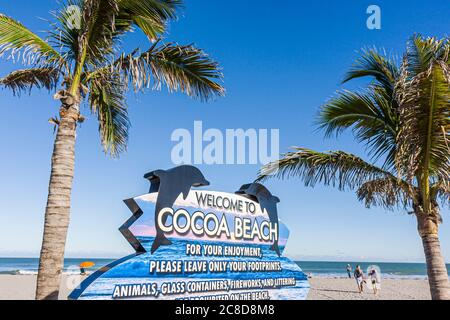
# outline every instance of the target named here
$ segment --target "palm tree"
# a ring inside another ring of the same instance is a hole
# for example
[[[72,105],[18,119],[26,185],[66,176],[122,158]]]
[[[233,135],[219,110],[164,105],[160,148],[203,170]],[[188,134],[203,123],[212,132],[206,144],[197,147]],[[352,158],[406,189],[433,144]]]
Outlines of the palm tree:
[[[372,80],[366,89],[358,91],[341,91],[320,109],[319,128],[324,130],[326,136],[337,135],[347,129],[351,129],[357,141],[365,145],[371,161],[367,162],[361,158],[343,151],[321,152],[300,148],[284,155],[281,159],[263,167],[258,179],[300,177],[308,187],[320,183],[336,187],[340,190],[355,190],[359,200],[365,202],[366,207],[381,206],[390,210],[400,207],[415,215],[425,254],[432,299],[450,299],[450,288],[447,270],[440,248],[438,228],[442,221],[439,211],[439,204],[448,206],[450,197],[449,142],[450,118],[450,68],[449,63],[450,43],[448,39],[438,40],[434,38],[425,39],[420,36],[414,36],[409,43],[402,63],[398,66],[393,59],[379,53],[376,49],[365,50],[345,77],[344,82],[357,78],[368,77]]]
[[[13,72],[0,80],[0,84],[18,94],[34,87],[57,91],[54,97],[60,100],[59,118],[50,119],[57,127],[52,158],[43,240],[40,258],[36,295],[36,299],[57,299],[62,271],[66,238],[69,223],[71,190],[74,171],[76,131],[78,123],[84,120],[81,109],[83,101],[97,118],[101,140],[105,152],[115,157],[126,149],[129,125],[125,94],[130,87],[139,92],[145,88],[159,89],[163,85],[171,91],[180,91],[190,96],[206,100],[224,93],[224,89],[218,82],[222,77],[217,64],[201,50],[191,45],[183,46],[173,43],[163,43],[161,39],[165,32],[167,23],[177,17],[177,11],[181,4],[181,0],[67,0],[55,14],[47,39],[43,39],[12,18],[0,14],[0,55],[12,56],[27,67]],[[127,33],[136,29],[141,30],[151,42],[147,51],[134,50],[130,53],[121,53],[121,46]]]

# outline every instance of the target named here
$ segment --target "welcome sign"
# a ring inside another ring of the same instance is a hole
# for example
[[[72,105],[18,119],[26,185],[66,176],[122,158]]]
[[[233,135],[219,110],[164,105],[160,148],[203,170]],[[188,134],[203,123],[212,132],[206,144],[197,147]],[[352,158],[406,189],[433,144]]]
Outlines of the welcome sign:
[[[196,189],[210,184],[196,167],[181,166],[170,170],[157,170],[144,176],[151,182],[150,193],[124,201],[134,215],[119,229],[135,250],[135,254],[116,261],[92,274],[70,295],[69,299],[159,299],[220,300],[266,300],[305,299],[309,289],[307,278],[297,264],[282,256],[289,234],[287,227],[278,219],[277,206],[279,199],[271,194],[263,185],[256,183],[243,185],[235,194]]]

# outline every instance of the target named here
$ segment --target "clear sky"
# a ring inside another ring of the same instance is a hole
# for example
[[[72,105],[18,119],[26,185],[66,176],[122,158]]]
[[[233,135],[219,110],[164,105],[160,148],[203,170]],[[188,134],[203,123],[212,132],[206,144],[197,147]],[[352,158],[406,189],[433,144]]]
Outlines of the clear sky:
[[[348,134],[336,139],[323,139],[322,134],[315,131],[314,120],[319,107],[341,87],[340,82],[345,72],[357,56],[357,50],[369,46],[384,47],[390,53],[401,56],[407,40],[414,32],[441,37],[447,35],[450,28],[448,0],[413,1],[282,1],[202,0],[188,1],[179,21],[172,23],[167,40],[175,40],[182,44],[193,43],[207,51],[223,68],[227,96],[208,104],[192,100],[180,94],[170,95],[165,91],[130,95],[129,104],[132,123],[128,152],[116,160],[105,157],[100,146],[95,119],[86,112],[87,120],[78,130],[75,178],[73,191],[71,220],[66,253],[67,257],[119,257],[133,251],[117,229],[131,214],[121,200],[148,192],[148,182],[142,177],[149,170],[172,167],[170,153],[174,144],[170,139],[172,131],[178,128],[192,129],[194,120],[202,120],[205,128],[279,128],[281,152],[288,151],[290,146],[296,145],[324,151],[338,149],[364,156],[364,148],[357,145]],[[291,231],[287,252],[298,259],[424,261],[423,253],[414,218],[402,212],[386,212],[381,209],[367,209],[357,201],[355,195],[324,187],[306,188],[297,180],[282,182],[273,180],[266,184],[281,200],[279,214]],[[46,121],[57,114],[59,105],[47,92],[33,90],[31,96],[23,95],[20,99],[1,89],[0,108],[3,120],[0,129],[1,160],[0,173],[0,256],[38,256],[42,235],[43,217],[46,201],[53,137],[53,126]],[[35,31],[47,30],[47,24],[41,18],[50,18],[49,11],[55,8],[56,1],[1,0],[0,11],[17,19]],[[215,190],[232,192],[255,178],[259,166],[251,165],[199,166]],[[366,29],[366,7],[377,3],[382,9],[382,30]],[[441,244],[446,260],[450,262],[450,213],[448,209],[443,212],[445,224],[441,227]],[[130,37],[129,48],[139,46],[144,49],[149,45],[137,32]],[[0,75],[4,75],[16,66],[2,60],[0,64]],[[365,84],[356,82],[346,88],[356,88]]]

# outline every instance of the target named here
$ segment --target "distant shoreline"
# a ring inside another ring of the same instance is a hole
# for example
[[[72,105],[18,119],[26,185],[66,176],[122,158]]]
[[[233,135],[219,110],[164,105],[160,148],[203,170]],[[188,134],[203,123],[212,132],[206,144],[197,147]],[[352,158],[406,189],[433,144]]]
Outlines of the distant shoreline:
[[[362,268],[365,272],[369,266],[374,265],[380,266],[382,277],[386,279],[427,279],[426,267],[425,263],[395,262],[363,262],[341,261],[295,261],[304,272],[314,278],[326,278],[333,279],[348,278],[345,268],[348,262],[354,269],[358,263]],[[33,275],[37,274],[39,258],[0,258],[0,275]],[[79,270],[78,265],[84,261],[91,261],[95,263],[95,267],[88,270],[91,272],[114,261],[116,259],[98,258],[66,258],[64,266],[64,274],[78,274]],[[450,271],[450,265],[447,265],[447,269]]]
[[[286,257],[296,262],[302,263],[314,262],[337,263],[345,264],[350,263],[383,263],[406,264],[425,264],[425,262],[417,261],[404,261],[382,260],[358,260],[354,259],[344,260],[340,258],[335,258],[337,259],[330,258],[330,260],[320,259],[308,259],[300,260],[289,255],[286,255]],[[130,254],[131,253],[124,253],[124,254],[113,258],[109,257],[91,257],[87,255],[82,257],[65,257],[65,260],[81,260],[85,261],[90,260],[97,260],[114,261],[119,259]],[[32,259],[39,260],[39,257],[33,256],[34,257],[26,256],[0,256],[0,264],[2,259]],[[445,264],[450,266],[450,260]]]

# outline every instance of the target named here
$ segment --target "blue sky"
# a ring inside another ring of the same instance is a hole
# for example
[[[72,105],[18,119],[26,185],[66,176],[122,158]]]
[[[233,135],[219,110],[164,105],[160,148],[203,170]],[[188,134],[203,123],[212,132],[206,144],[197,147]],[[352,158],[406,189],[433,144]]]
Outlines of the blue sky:
[[[420,1],[286,1],[281,5],[275,1],[197,0],[188,2],[179,21],[172,23],[167,40],[175,40],[182,44],[193,43],[207,51],[223,68],[227,96],[207,104],[192,100],[180,94],[169,95],[165,90],[143,94],[130,94],[129,102],[132,125],[128,152],[116,160],[105,157],[100,146],[95,119],[86,112],[87,120],[78,130],[75,178],[72,199],[72,212],[66,255],[70,257],[118,257],[133,251],[117,229],[131,214],[121,200],[146,193],[149,183],[142,178],[144,173],[154,169],[172,167],[170,153],[174,143],[169,139],[173,130],[179,128],[193,129],[194,120],[202,120],[205,128],[280,128],[280,149],[283,153],[295,145],[326,151],[340,149],[364,156],[364,148],[357,145],[348,134],[336,139],[323,139],[322,134],[315,131],[314,120],[319,107],[341,87],[340,82],[344,73],[356,58],[358,49],[369,46],[384,47],[390,53],[400,56],[407,40],[414,32],[441,37],[445,36],[450,28],[448,0]],[[266,184],[281,200],[279,214],[291,231],[287,252],[298,259],[424,261],[421,242],[417,234],[414,218],[402,212],[386,212],[381,209],[366,209],[351,192],[345,193],[326,187],[306,188],[297,180],[281,182],[273,180]],[[0,128],[1,159],[0,174],[0,256],[37,256],[40,248],[53,140],[53,127],[46,121],[57,114],[59,104],[46,92],[33,90],[31,96],[23,95],[20,99],[1,89],[0,107],[4,121]],[[55,8],[56,1],[47,0],[35,1],[16,0],[0,3],[0,11],[17,19],[36,32],[48,28],[42,18],[50,18],[49,11]],[[254,179],[259,166],[249,165],[199,166],[209,181],[212,189],[233,192],[243,184]],[[382,9],[382,30],[366,29],[366,7],[377,3]],[[450,262],[450,223],[441,226],[441,245],[446,260]],[[127,48],[149,46],[143,37],[137,33],[130,36]],[[3,60],[0,64],[0,75],[4,75],[17,66]],[[345,88],[357,88],[365,84],[356,82]],[[450,212],[446,209],[443,213],[446,222]]]

